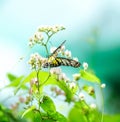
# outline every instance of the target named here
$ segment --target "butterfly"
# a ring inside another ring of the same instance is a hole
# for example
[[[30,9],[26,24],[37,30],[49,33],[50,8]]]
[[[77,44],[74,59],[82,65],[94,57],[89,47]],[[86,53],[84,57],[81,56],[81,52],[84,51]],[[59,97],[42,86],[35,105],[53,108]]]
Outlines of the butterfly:
[[[57,57],[58,53],[60,52],[63,45],[66,41],[66,39],[63,43],[62,41],[62,44],[54,51],[53,52],[48,58],[47,62],[43,64],[44,69],[45,68],[50,67],[66,66],[70,66],[75,67],[75,68],[80,67],[81,64],[79,64],[81,63],[75,60],[63,57]]]

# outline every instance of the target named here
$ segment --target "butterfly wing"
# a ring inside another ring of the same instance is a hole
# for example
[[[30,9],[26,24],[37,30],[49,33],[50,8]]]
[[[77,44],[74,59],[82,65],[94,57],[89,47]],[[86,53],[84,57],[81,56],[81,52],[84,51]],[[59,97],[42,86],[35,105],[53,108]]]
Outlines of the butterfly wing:
[[[54,51],[53,52],[49,57],[53,57],[51,56],[55,57],[59,54],[58,53],[61,49],[61,48],[66,41],[66,39],[63,43],[62,41],[62,44]]]
[[[81,63],[80,65],[80,62],[76,61],[75,60],[62,57],[56,57],[56,59],[61,65],[65,66],[69,66],[76,67],[74,68],[80,67]]]
[[[65,58],[61,57],[56,57],[53,61],[45,63],[43,66],[44,68],[51,67],[65,66],[69,66],[76,67],[74,68],[80,67],[81,64],[79,64],[81,63],[72,59]]]

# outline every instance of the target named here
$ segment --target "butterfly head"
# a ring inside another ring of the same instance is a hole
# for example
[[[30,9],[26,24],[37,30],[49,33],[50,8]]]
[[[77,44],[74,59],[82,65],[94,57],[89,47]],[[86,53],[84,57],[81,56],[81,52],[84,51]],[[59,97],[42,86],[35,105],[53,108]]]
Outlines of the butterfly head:
[[[47,62],[43,64],[42,67],[45,68],[49,67],[49,63]]]

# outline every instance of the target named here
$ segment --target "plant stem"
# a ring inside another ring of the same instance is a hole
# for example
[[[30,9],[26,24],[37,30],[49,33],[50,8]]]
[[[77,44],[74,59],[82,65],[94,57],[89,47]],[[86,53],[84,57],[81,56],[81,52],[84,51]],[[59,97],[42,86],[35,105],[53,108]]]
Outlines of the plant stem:
[[[40,86],[39,79],[39,72],[40,70],[35,71],[37,72],[37,79],[38,87],[37,85],[38,89],[38,93],[40,91],[39,86]]]

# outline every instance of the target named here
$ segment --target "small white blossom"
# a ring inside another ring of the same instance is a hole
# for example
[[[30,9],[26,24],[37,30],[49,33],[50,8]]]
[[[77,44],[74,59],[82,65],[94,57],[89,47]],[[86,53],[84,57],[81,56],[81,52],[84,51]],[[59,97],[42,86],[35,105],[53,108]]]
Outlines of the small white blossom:
[[[65,50],[65,46],[64,45],[61,47],[61,51],[64,51]]]
[[[44,58],[37,53],[33,53],[35,54],[31,54],[30,58],[28,62],[31,66],[32,68],[33,69],[40,68],[42,65],[46,60],[46,58]]]
[[[51,68],[50,71],[51,74],[56,74],[57,75],[61,74],[61,68],[59,67],[55,67],[57,68]]]
[[[78,58],[77,57],[73,57],[73,61],[74,60],[78,62]]]
[[[83,65],[84,70],[87,70],[88,66],[88,63],[84,62]]]
[[[73,74],[72,77],[73,75],[73,80],[76,81],[78,81],[80,79],[81,75],[79,74]]]
[[[36,32],[34,35],[34,42],[37,43],[41,43],[44,38],[43,37],[42,33],[40,32]]]
[[[104,82],[102,85],[101,83],[101,88],[105,88],[106,86],[106,84]]]
[[[57,27],[53,26],[55,27],[52,27],[51,31],[54,33],[58,32],[59,31]]]
[[[65,81],[66,82],[70,81],[68,77],[67,77],[65,73],[61,73],[60,75],[59,73],[58,79],[61,80]]]
[[[35,83],[36,85],[37,79],[38,78],[34,78],[30,80],[30,84],[32,87]]]
[[[67,50],[65,52],[65,56],[70,58],[71,56],[71,51]]]
[[[79,94],[79,99],[82,100],[84,100],[84,94],[82,93]]]
[[[92,103],[91,105],[90,103],[90,108],[95,109],[96,109],[97,105],[96,107],[96,104]]]
[[[64,81],[66,78],[66,77],[65,73],[61,73],[60,75],[59,73],[59,78],[57,79],[62,80]]]
[[[69,84],[71,89],[74,89],[76,86],[77,85],[73,82]]]
[[[44,27],[46,26],[42,26],[38,28],[38,31],[41,32],[45,31],[46,28]]]
[[[66,76],[65,82],[69,82],[71,80],[67,77]]]
[[[52,53],[58,48],[54,47],[51,47],[50,49],[50,53]]]
[[[38,31],[41,32],[46,32],[49,33],[47,32],[57,33],[57,32],[65,29],[64,26],[56,25],[54,26],[42,26],[38,28]]]
[[[34,42],[33,38],[30,38],[29,41],[29,45],[28,43],[29,47],[33,47],[35,43]]]

